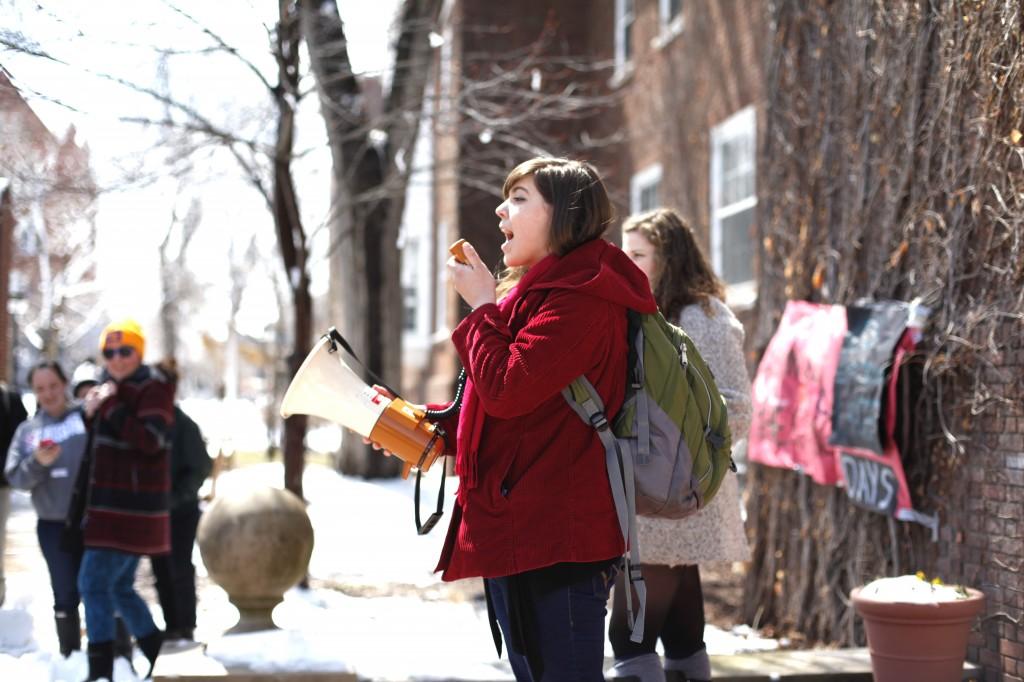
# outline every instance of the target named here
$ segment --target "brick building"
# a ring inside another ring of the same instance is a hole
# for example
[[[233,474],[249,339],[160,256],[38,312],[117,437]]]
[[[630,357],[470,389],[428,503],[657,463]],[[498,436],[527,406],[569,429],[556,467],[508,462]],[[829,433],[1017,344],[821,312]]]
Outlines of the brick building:
[[[761,240],[766,223],[789,224],[795,239],[823,218],[812,213],[810,227],[786,211],[791,193],[815,193],[830,185],[817,166],[801,164],[821,150],[816,119],[800,120],[801,132],[785,138],[773,130],[771,101],[787,100],[788,92],[769,92],[769,53],[795,71],[821,56],[792,35],[773,35],[773,18],[797,10],[787,5],[725,0],[697,3],[668,0],[617,0],[607,3],[526,0],[503,5],[472,0],[454,0],[446,6],[431,107],[434,114],[429,154],[435,167],[428,184],[430,219],[420,231],[418,278],[409,280],[409,309],[428,308],[427,324],[412,327],[406,339],[422,351],[406,369],[405,387],[410,396],[441,401],[450,395],[457,364],[447,336],[465,311],[444,281],[445,247],[459,236],[471,240],[488,263],[498,263],[500,239],[494,215],[502,176],[517,163],[539,152],[590,159],[603,173],[620,216],[660,205],[675,206],[694,223],[716,268],[729,285],[728,301],[748,327],[751,367],[772,332],[767,321],[782,310],[779,295],[764,303],[766,284]],[[1024,524],[1024,414],[1021,391],[1024,363],[1019,320],[1009,318],[999,334],[1000,361],[988,370],[990,382],[1009,402],[963,424],[972,449],[970,461],[951,482],[938,540],[916,556],[918,567],[983,589],[989,598],[986,613],[973,634],[968,658],[985,666],[985,680],[1024,680]],[[592,113],[560,117],[555,109],[544,122],[518,115],[528,109],[522,91],[565,92],[562,77],[574,81],[593,101]],[[842,3],[817,10],[835,33],[847,12],[869,11]],[[783,183],[772,184],[770,169],[783,161],[798,169]],[[852,627],[839,637],[847,644],[864,643],[862,631]],[[809,95],[823,101],[836,97],[827,87]],[[794,105],[815,112],[821,103],[802,99]],[[813,503],[822,502],[835,491],[814,492]],[[777,135],[768,155],[765,139]],[[908,25],[923,13],[905,15]],[[894,35],[913,30],[892,27]]]
[[[433,135],[425,136],[434,167],[428,204],[432,221],[407,232],[421,234],[419,247],[404,252],[409,285],[409,310],[420,310],[419,322],[407,325],[405,381],[409,394],[437,400],[449,394],[455,365],[447,334],[465,311],[443,279],[444,247],[459,237],[471,240],[487,263],[499,264],[501,239],[494,213],[504,175],[519,162],[541,153],[591,160],[604,175],[619,218],[660,205],[675,206],[691,219],[718,268],[728,276],[730,304],[745,318],[755,298],[754,267],[756,235],[755,155],[765,27],[747,2],[686,3],[652,0],[589,3],[581,0],[532,0],[506,5],[467,0],[448,3],[442,18],[445,42],[439,51],[437,75],[428,99],[434,108]],[[578,100],[567,103],[569,89]],[[522,115],[533,106],[539,113]]]
[[[969,644],[968,659],[984,665],[986,682],[1021,682],[1024,678],[1024,514],[1024,397],[1020,390],[1020,377],[1024,376],[1024,337],[1020,332],[1020,324],[1009,320],[1004,326],[999,340],[1003,364],[986,370],[991,386],[1014,399],[999,409],[977,416],[969,431],[971,439],[970,451],[964,455],[964,468],[952,492],[951,508],[956,513],[940,531],[937,566],[938,575],[963,576],[964,582],[985,592],[987,601],[980,628],[974,628]]]
[[[7,305],[0,320],[0,355],[6,376],[20,381],[23,367],[41,355],[55,359],[83,336],[82,330],[91,329],[92,316],[98,315],[95,292],[87,284],[96,277],[91,255],[95,243],[94,206],[98,191],[91,172],[89,148],[78,143],[73,125],[61,137],[53,135],[21,95],[10,74],[0,68],[0,190],[3,196],[0,214],[4,236],[0,268],[4,301],[16,300],[15,305]],[[13,317],[5,315],[13,308]]]

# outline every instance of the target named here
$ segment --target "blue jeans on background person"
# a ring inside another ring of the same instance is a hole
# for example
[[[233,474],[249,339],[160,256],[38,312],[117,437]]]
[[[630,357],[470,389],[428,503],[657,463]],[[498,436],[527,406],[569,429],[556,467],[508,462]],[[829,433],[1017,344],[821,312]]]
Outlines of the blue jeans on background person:
[[[517,680],[521,682],[604,682],[603,674],[606,607],[612,585],[619,570],[619,558],[589,563],[563,563],[511,576],[485,579],[489,598],[502,633],[509,660]]]
[[[108,549],[86,548],[84,553],[78,578],[78,586],[85,608],[87,634],[90,643],[112,642],[115,638],[115,612],[120,614],[132,635],[137,639],[153,634],[157,629],[148,607],[134,589],[134,579],[140,556]]]
[[[37,523],[37,538],[49,571],[54,600],[54,612],[77,612],[80,601],[78,586],[78,575],[82,557],[81,553],[69,552],[61,548],[61,539],[65,522],[39,519]]]

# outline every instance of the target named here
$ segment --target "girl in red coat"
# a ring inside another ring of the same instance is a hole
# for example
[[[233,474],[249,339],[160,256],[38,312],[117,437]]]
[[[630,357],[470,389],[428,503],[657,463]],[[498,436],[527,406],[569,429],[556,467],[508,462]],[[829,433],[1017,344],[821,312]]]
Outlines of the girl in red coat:
[[[644,274],[615,246],[600,238],[612,221],[610,202],[600,177],[590,164],[563,159],[537,158],[520,164],[508,176],[496,211],[505,240],[501,248],[506,270],[497,282],[471,246],[465,247],[466,264],[451,258],[447,266],[456,290],[474,310],[454,330],[452,339],[468,375],[465,397],[457,422],[444,425],[454,438],[459,491],[438,569],[446,580],[482,576],[485,582],[493,633],[500,651],[499,625],[517,680],[602,681],[606,604],[624,548],[605,467],[605,451],[594,429],[575,414],[559,392],[578,376],[585,375],[604,399],[607,414],[615,415],[622,403],[627,375],[626,309],[651,313],[657,309]]]

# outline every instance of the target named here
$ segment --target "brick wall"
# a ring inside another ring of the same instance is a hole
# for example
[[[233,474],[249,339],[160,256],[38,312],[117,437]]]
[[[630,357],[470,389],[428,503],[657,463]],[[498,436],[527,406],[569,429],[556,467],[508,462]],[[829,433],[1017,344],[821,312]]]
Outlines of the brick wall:
[[[956,491],[957,501],[949,507],[960,511],[946,519],[940,536],[938,566],[940,575],[960,576],[960,580],[985,592],[987,599],[985,613],[970,639],[968,659],[984,665],[986,682],[1021,682],[1024,678],[1024,514],[1024,393],[1021,389],[1024,372],[1024,340],[1019,323],[1006,324],[1002,341],[1005,345],[1000,366],[987,370],[986,378],[994,390],[1009,398],[1009,402],[975,418],[971,425],[971,442],[963,459],[964,476]]]
[[[723,0],[705,3],[684,3],[682,27],[677,35],[666,35],[661,27],[657,0],[638,0],[635,4],[637,17],[634,27],[635,54],[631,72],[621,83],[625,138],[622,166],[612,182],[627,194],[631,175],[652,164],[661,163],[663,173],[659,196],[661,204],[676,208],[690,219],[707,244],[710,215],[710,137],[712,128],[747,105],[759,105],[763,91],[763,49],[766,33],[762,3],[743,0]]]

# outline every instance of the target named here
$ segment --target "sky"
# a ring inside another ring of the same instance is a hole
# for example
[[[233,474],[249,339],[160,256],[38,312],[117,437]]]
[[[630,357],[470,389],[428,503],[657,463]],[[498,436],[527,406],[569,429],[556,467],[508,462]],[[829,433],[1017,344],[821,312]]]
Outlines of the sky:
[[[222,634],[237,621],[237,612],[222,589],[211,583],[199,593],[197,638],[207,643],[206,655],[217,665],[245,665],[260,672],[353,670],[363,679],[390,681],[454,679],[471,680],[513,680],[506,658],[496,657],[482,601],[459,597],[433,573],[453,505],[456,480],[446,484],[445,517],[433,533],[417,537],[412,519],[413,480],[368,481],[347,477],[323,466],[309,465],[302,480],[316,540],[309,568],[312,590],[290,589],[272,615],[279,630],[232,636]],[[32,681],[83,680],[88,666],[83,652],[63,661],[57,653],[50,594],[40,555],[18,557],[24,567],[34,562],[38,570],[20,570],[8,575],[8,602],[0,612],[0,680]],[[704,635],[710,655],[777,649],[779,642],[757,636],[746,625],[726,630],[709,625]],[[217,481],[218,496],[232,496],[257,486],[280,487],[284,471],[279,463],[253,465],[227,472]],[[9,529],[16,535],[14,551],[34,552],[34,516],[26,494],[17,491]],[[434,509],[440,469],[424,475],[422,508]],[[133,682],[137,679],[120,662],[115,669],[114,682]],[[206,575],[198,550],[193,557],[200,575]],[[155,622],[163,623],[158,605],[151,605]],[[143,658],[136,656],[136,668],[142,668]],[[344,586],[344,590],[329,589],[328,584]],[[612,654],[606,641],[606,657]]]
[[[254,130],[253,118],[270,105],[264,86],[238,59],[221,54],[193,54],[213,43],[201,28],[215,32],[273,82],[276,67],[267,49],[268,31],[276,19],[276,3],[252,0],[178,0],[137,0],[133,2],[57,0],[0,0],[0,26],[14,28],[64,64],[0,50],[0,60],[40,118],[59,137],[73,124],[80,142],[89,144],[94,171],[104,192],[97,203],[99,279],[111,317],[134,316],[144,323],[154,321],[159,295],[157,247],[169,228],[172,209],[183,215],[194,196],[202,202],[203,221],[186,257],[206,296],[193,321],[217,339],[226,338],[228,263],[233,244],[239,253],[255,238],[263,256],[251,273],[239,320],[241,332],[260,337],[277,316],[271,277],[280,270],[272,222],[263,199],[243,180],[236,162],[224,151],[199,155],[189,183],[183,187],[171,177],[123,187],[126,172],[165,176],[169,164],[167,149],[152,151],[160,131],[120,121],[124,115],[160,119],[164,111],[159,103],[97,74],[106,74],[156,89],[159,71],[152,44],[180,51],[168,60],[167,80],[173,93],[216,123],[240,134],[272,134],[272,129]],[[304,220],[310,233],[322,222],[328,206],[330,160],[315,92],[300,104],[297,149],[305,153],[296,167]],[[350,58],[357,73],[380,73],[390,65],[388,32],[398,0],[373,2],[338,2],[349,40]],[[318,258],[313,267],[314,294],[326,290],[326,260]],[[324,251],[326,233],[320,230],[313,252]],[[174,7],[196,20],[184,18]]]

